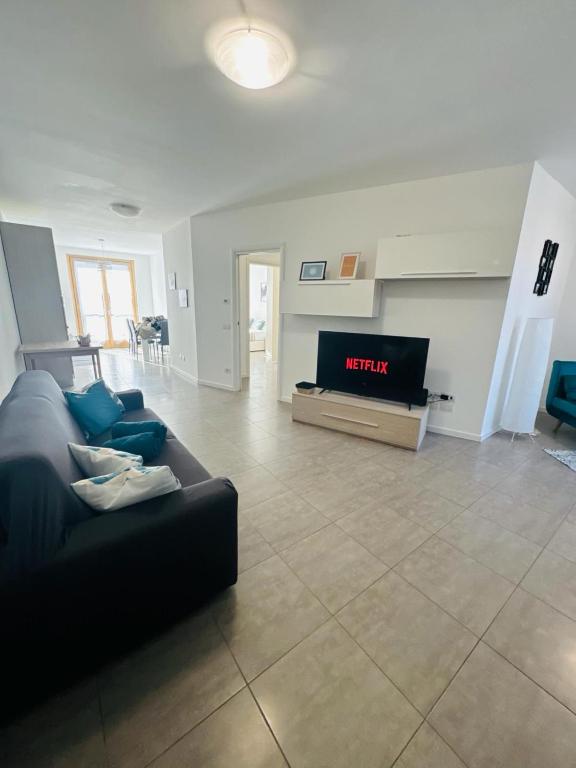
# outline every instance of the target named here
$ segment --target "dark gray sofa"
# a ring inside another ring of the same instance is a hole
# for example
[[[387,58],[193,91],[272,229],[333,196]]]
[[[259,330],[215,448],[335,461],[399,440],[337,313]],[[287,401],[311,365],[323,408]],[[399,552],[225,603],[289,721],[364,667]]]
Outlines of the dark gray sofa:
[[[237,494],[229,479],[212,478],[170,431],[161,454],[153,464],[170,466],[183,485],[180,491],[108,514],[93,513],[70,489],[70,483],[83,477],[68,450],[67,442],[87,442],[69,411],[64,397],[50,373],[31,370],[20,375],[0,408],[0,589],[0,647],[3,663],[0,717],[6,717],[39,696],[64,685],[180,617],[218,591],[235,583],[237,576]],[[134,390],[118,394],[127,409],[121,420],[136,421],[159,418],[144,406],[141,392]]]

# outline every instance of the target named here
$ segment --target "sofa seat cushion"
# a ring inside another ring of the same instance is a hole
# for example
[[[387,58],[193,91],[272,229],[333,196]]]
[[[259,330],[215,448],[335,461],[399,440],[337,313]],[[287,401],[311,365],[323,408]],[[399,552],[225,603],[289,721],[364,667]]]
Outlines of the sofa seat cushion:
[[[159,466],[166,465],[170,467],[175,475],[180,481],[183,487],[197,484],[211,478],[210,474],[175,437],[166,439],[161,452],[157,458],[151,462],[147,462],[149,466]]]
[[[561,398],[557,397],[552,400],[552,406],[556,412],[559,412],[567,414],[576,419],[576,403],[571,402],[568,400]]]
[[[154,411],[148,408],[143,408],[131,411],[127,411],[122,414],[121,421],[126,422],[160,421],[161,423],[165,423],[156,414]],[[101,435],[90,439],[90,444],[95,445],[101,445],[113,438],[111,430],[109,430]],[[174,434],[168,426],[166,437],[169,438],[174,438]]]
[[[566,399],[573,403],[576,403],[576,375],[566,375],[562,377],[562,378]]]
[[[150,466],[159,466],[166,465],[170,467],[175,475],[180,481],[183,487],[195,484],[211,478],[210,473],[202,466],[176,437],[168,426],[167,431],[167,437],[160,453],[154,460],[145,463]],[[152,409],[144,408],[133,411],[128,411],[122,415],[122,421],[130,421],[134,422],[145,421],[162,421]],[[95,445],[101,445],[111,438],[109,432],[91,441]]]

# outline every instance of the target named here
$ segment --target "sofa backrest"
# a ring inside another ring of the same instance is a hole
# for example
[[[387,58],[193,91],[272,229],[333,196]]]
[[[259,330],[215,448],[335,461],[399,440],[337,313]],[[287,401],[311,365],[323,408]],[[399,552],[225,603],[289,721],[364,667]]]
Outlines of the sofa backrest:
[[[564,376],[571,375],[576,375],[576,361],[563,361],[557,360],[553,362],[546,401],[547,408],[551,408],[553,401],[556,397],[564,398],[566,395],[564,384]]]
[[[70,413],[64,397],[54,378],[47,371],[27,371],[20,375],[0,407],[0,560],[4,559],[4,569],[14,567],[14,558],[28,560],[45,559],[48,550],[53,550],[62,540],[66,526],[74,524],[91,516],[90,509],[77,498],[69,484],[81,479],[82,475],[68,449],[67,442],[86,443],[85,437]]]

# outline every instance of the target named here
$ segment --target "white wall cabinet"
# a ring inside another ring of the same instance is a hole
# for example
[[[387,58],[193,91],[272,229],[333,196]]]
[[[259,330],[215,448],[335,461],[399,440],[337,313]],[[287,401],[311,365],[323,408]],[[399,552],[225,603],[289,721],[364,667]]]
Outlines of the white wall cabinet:
[[[505,278],[511,276],[517,247],[518,233],[516,229],[493,229],[488,230],[409,235],[379,239],[378,244],[376,270],[375,278],[380,279],[455,279],[478,278]]]
[[[284,296],[281,305],[281,313],[286,314],[344,317],[378,317],[380,310],[380,303],[381,285],[375,280],[359,279],[350,281],[342,280],[302,281],[291,284],[284,283]]]

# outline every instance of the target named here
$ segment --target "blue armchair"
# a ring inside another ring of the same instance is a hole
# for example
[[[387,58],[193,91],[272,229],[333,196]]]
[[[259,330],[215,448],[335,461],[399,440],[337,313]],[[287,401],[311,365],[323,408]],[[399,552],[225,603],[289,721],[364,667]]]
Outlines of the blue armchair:
[[[576,375],[576,362],[562,361],[554,361],[546,400],[546,409],[549,414],[559,420],[555,431],[564,423],[576,428],[576,402],[566,399],[566,393],[564,387],[564,376],[572,376]]]

